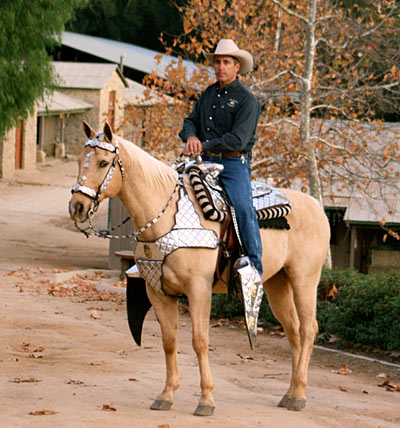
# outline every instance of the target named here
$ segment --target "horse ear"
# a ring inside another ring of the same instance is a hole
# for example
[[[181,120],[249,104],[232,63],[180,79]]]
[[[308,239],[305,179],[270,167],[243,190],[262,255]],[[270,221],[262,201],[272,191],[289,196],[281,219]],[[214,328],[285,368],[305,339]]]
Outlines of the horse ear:
[[[83,121],[83,126],[85,134],[86,134],[87,138],[91,139],[95,136],[95,132],[86,121]]]
[[[110,142],[112,142],[113,138],[113,133],[111,127],[107,121],[104,125],[103,131],[105,135]]]

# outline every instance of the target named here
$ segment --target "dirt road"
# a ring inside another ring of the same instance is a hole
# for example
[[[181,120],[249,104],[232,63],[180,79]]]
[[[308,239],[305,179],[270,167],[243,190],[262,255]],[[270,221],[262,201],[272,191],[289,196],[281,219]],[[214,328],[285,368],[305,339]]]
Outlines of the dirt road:
[[[199,377],[196,359],[191,346],[191,322],[188,313],[182,313],[179,334],[179,361],[182,384],[176,394],[174,407],[169,412],[156,412],[149,409],[150,404],[163,387],[165,369],[158,325],[152,312],[146,318],[141,349],[131,339],[126,319],[124,300],[124,284],[120,282],[117,273],[106,271],[109,242],[93,238],[87,239],[72,228],[66,210],[70,188],[76,177],[76,163],[52,160],[33,173],[19,172],[13,180],[0,181],[0,325],[1,329],[0,342],[0,426],[7,428],[21,427],[94,428],[108,427],[163,428],[211,427],[218,428],[263,427],[295,428],[334,427],[388,428],[400,426],[400,391],[394,391],[400,383],[400,368],[316,349],[313,354],[310,366],[307,407],[301,413],[275,407],[288,386],[290,373],[290,355],[286,339],[268,332],[258,335],[256,351],[250,351],[245,331],[230,323],[214,323],[210,331],[210,360],[215,383],[216,412],[211,418],[200,418],[192,415],[199,398]],[[104,206],[96,221],[105,223],[108,209]]]

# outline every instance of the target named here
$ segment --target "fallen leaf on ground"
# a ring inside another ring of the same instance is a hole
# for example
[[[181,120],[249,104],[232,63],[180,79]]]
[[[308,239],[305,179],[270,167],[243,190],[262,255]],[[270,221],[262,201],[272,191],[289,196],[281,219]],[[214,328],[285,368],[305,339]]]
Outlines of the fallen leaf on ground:
[[[346,365],[342,364],[341,369],[337,370],[332,370],[332,373],[334,373],[342,375],[346,375],[353,372],[349,369]]]
[[[343,392],[347,392],[347,389],[341,386],[338,386],[338,389]]]
[[[243,360],[254,360],[254,357],[250,355],[246,356],[242,356],[242,355],[238,353],[237,356],[238,356]]]
[[[31,358],[37,359],[44,358],[44,355],[40,354],[38,354],[40,355],[36,354],[33,353],[28,356]]]
[[[114,412],[118,410],[116,408],[112,406],[107,404],[103,404],[102,409],[102,410],[107,411],[114,411]]]
[[[10,381],[10,382],[17,383],[33,383],[40,382],[42,381],[35,378],[32,377],[28,378],[23,378],[17,377]]]
[[[189,310],[186,306],[182,305],[179,305],[179,311],[183,314],[189,312]]]
[[[375,377],[380,378],[387,379],[388,377],[389,376],[385,373],[380,373]]]
[[[400,392],[400,385],[391,384],[389,380],[387,380],[381,384],[378,384],[378,387],[382,387],[386,388],[387,391],[392,392]]]
[[[162,424],[164,425],[159,425],[158,428],[170,428],[170,425],[168,424]]]
[[[223,325],[222,322],[219,321],[210,325],[211,328],[221,327]]]
[[[103,314],[96,311],[92,311],[90,315],[91,317],[91,318],[95,319],[99,319],[102,318]]]
[[[66,382],[67,384],[78,385],[82,385],[85,383],[83,382],[78,380],[74,380],[70,379],[70,380]]]
[[[127,380],[134,382],[138,381],[137,380],[136,378],[130,378]]]
[[[53,415],[58,413],[60,413],[51,409],[44,409],[35,411],[29,413],[29,415],[39,416],[40,415]]]

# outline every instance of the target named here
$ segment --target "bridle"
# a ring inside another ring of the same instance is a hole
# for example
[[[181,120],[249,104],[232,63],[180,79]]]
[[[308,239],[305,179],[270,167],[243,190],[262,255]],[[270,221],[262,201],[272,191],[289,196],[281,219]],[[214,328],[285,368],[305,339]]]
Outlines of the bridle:
[[[108,186],[113,176],[117,163],[121,172],[122,180],[125,180],[125,173],[119,153],[118,141],[116,140],[114,145],[100,139],[104,134],[99,132],[93,139],[90,139],[85,143],[84,148],[88,146],[93,148],[97,147],[115,154],[113,161],[98,191],[78,182],[81,181],[86,181],[85,171],[89,168],[90,158],[94,152],[89,152],[86,157],[82,174],[78,179],[77,183],[74,184],[71,190],[72,194],[80,192],[91,199],[91,205],[88,212],[89,226],[83,230],[75,221],[75,227],[87,237],[92,236],[96,236],[106,238],[117,238],[121,239],[126,238],[136,237],[148,229],[156,223],[166,211],[173,199],[175,194],[180,186],[184,186],[179,178],[169,199],[161,212],[144,226],[135,231],[131,234],[127,235],[113,235],[112,232],[119,228],[131,218],[129,216],[117,226],[109,230],[96,230],[92,224],[92,219],[99,206],[99,200],[100,196]]]
[[[86,229],[81,229],[75,221],[76,228],[87,235],[85,236],[94,235],[107,237],[104,232],[109,232],[107,231],[99,231],[99,233],[88,233],[87,229],[94,231],[91,221],[99,206],[99,200],[101,195],[105,190],[111,181],[117,165],[118,163],[123,181],[125,178],[125,173],[119,153],[120,153],[117,139],[114,145],[101,139],[104,135],[103,133],[99,133],[94,138],[90,139],[84,144],[84,149],[88,146],[94,148],[98,147],[99,148],[115,154],[112,162],[100,186],[98,191],[85,185],[80,183],[85,181],[87,178],[85,174],[90,164],[90,158],[93,154],[92,151],[87,154],[84,164],[82,174],[72,188],[70,193],[81,193],[91,199],[91,205],[88,212],[89,224],[91,225]],[[128,219],[123,222],[124,224]]]

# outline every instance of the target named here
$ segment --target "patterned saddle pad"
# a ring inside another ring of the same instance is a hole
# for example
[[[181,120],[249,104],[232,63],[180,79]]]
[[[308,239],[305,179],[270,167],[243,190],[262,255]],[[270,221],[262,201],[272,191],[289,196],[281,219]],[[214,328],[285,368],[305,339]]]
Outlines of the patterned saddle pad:
[[[214,221],[223,222],[227,216],[228,204],[227,199],[219,182],[218,175],[213,169],[214,164],[203,163],[191,165],[186,171],[187,172],[197,198],[206,219]],[[291,209],[290,202],[286,196],[277,189],[265,183],[253,181],[252,186],[253,205],[256,209],[260,227],[268,227],[286,229],[290,228],[285,218],[290,213]]]

